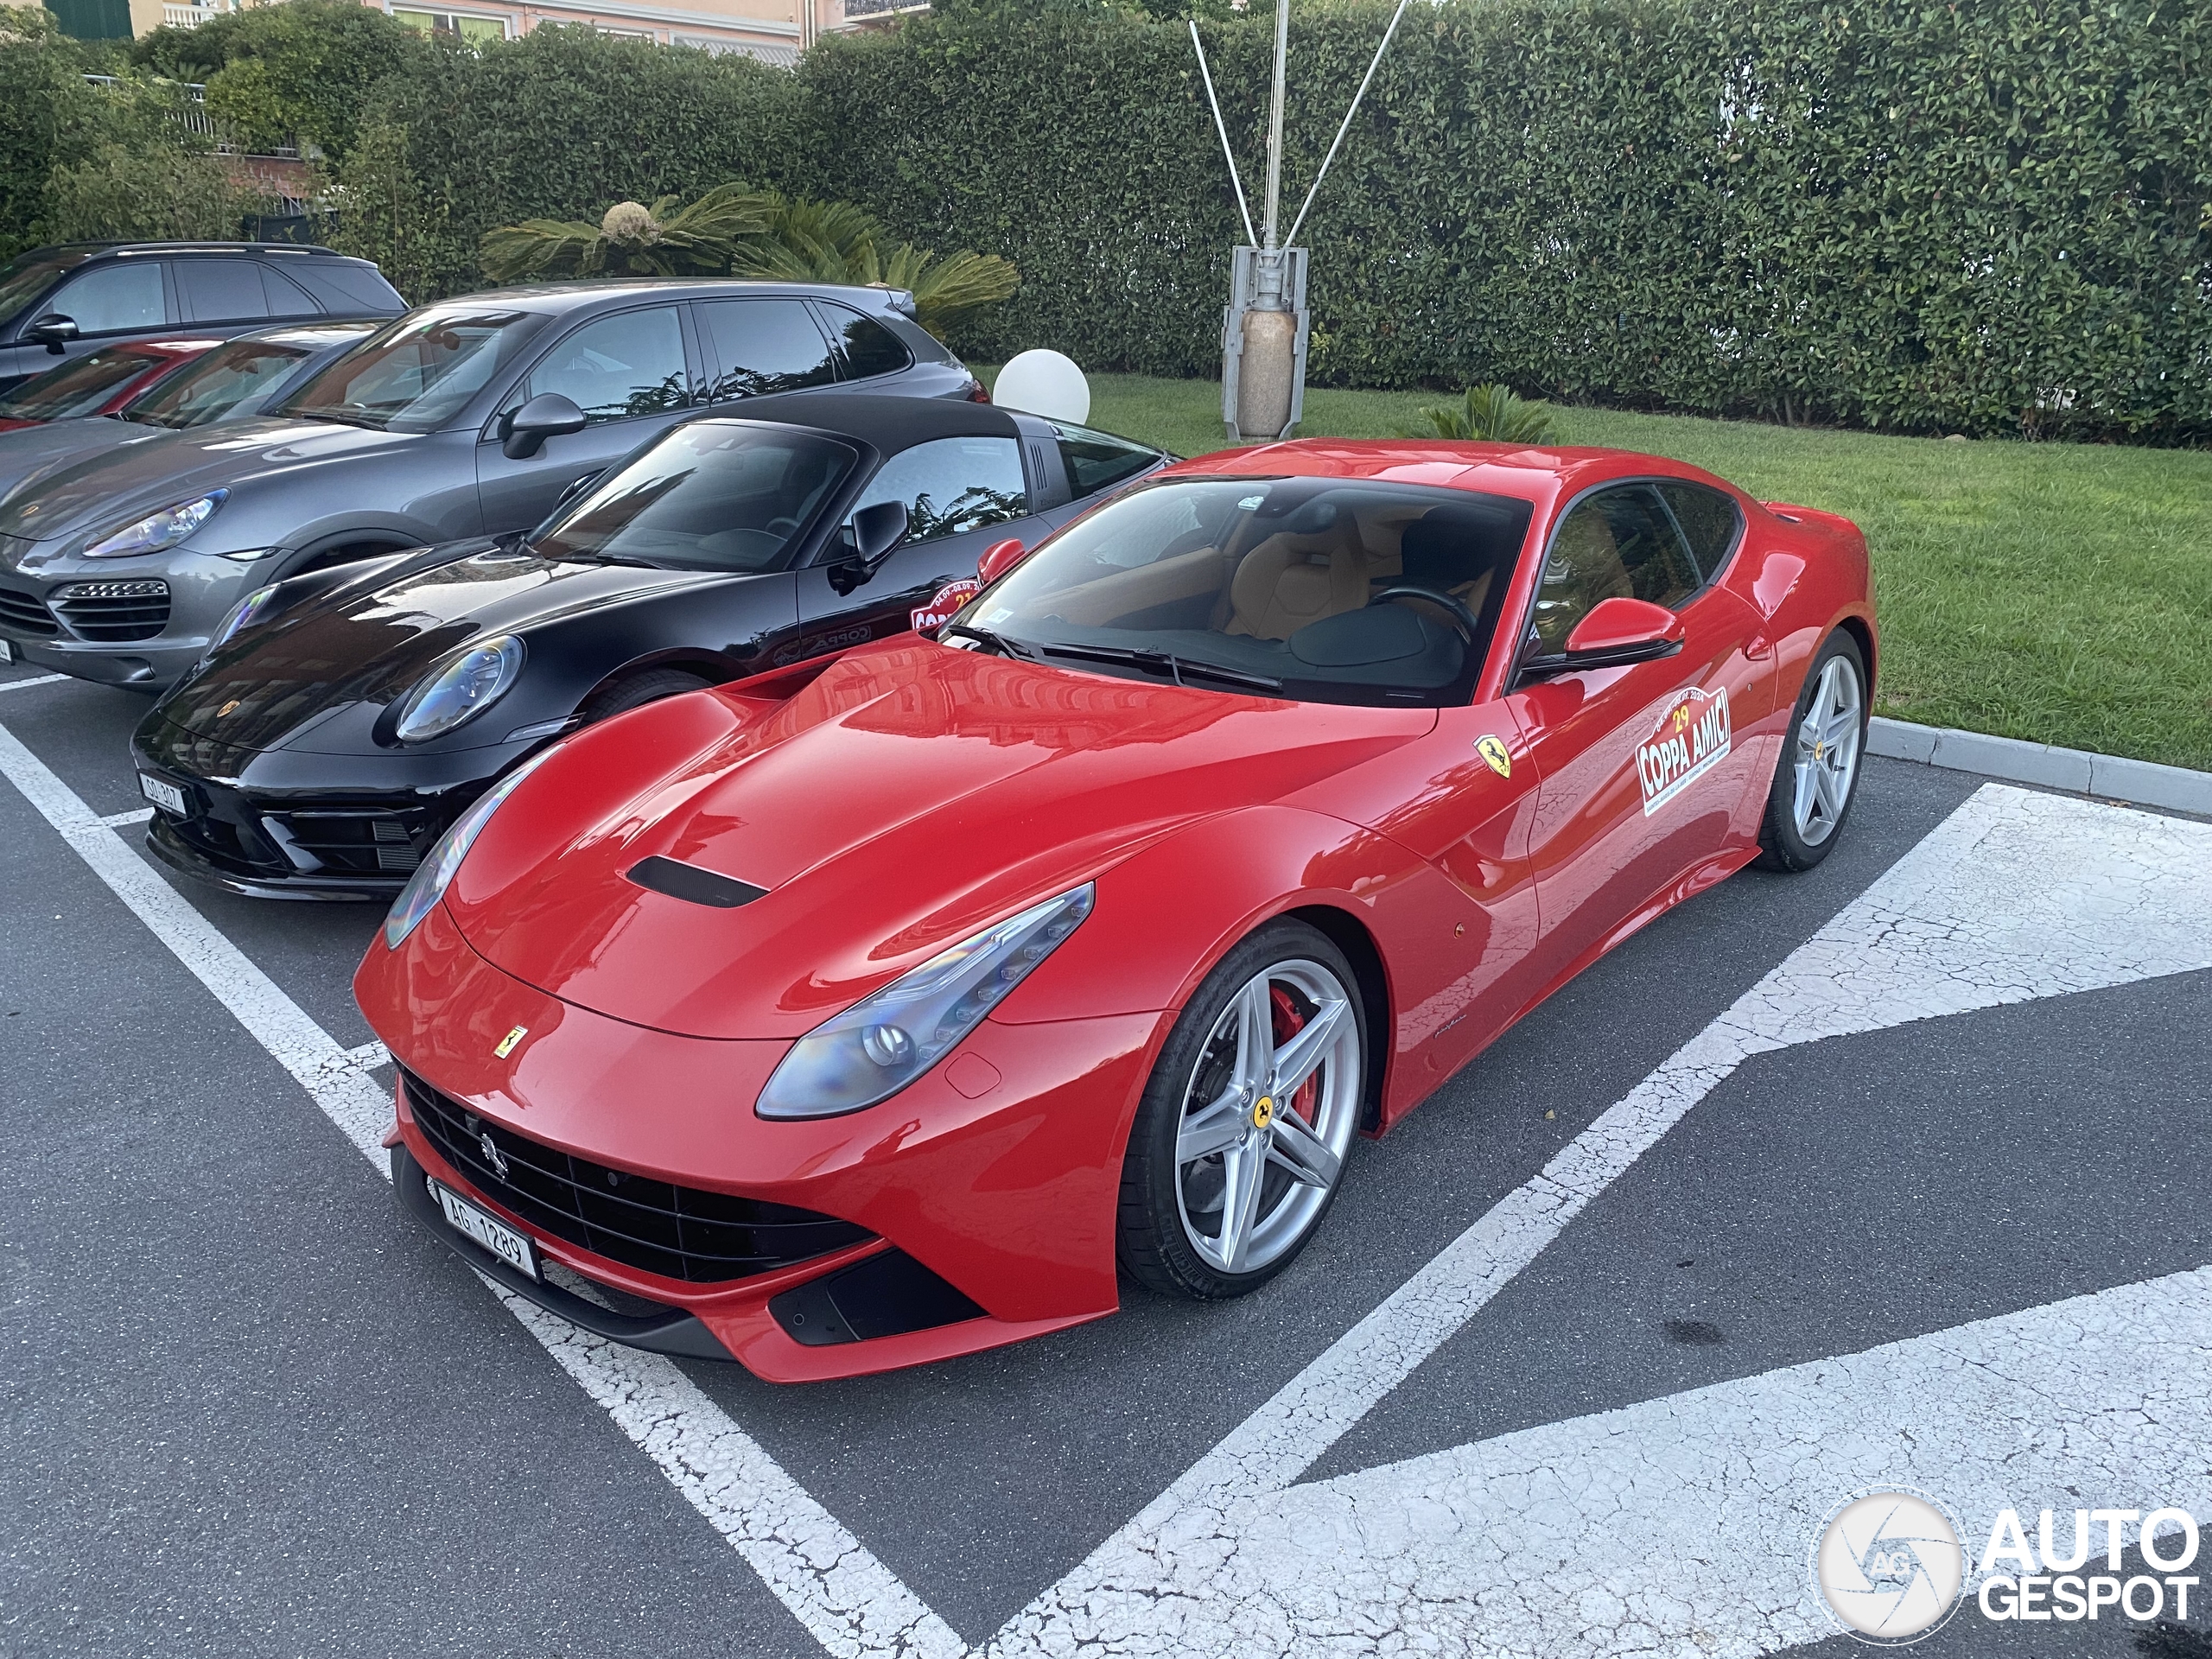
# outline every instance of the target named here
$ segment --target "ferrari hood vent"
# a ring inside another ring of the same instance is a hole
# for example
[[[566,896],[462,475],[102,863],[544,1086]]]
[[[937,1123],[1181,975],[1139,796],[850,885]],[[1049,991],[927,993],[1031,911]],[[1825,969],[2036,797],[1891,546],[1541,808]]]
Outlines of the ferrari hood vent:
[[[765,896],[768,889],[660,855],[641,860],[626,872],[627,880],[643,887],[689,902],[724,909],[739,907]]]

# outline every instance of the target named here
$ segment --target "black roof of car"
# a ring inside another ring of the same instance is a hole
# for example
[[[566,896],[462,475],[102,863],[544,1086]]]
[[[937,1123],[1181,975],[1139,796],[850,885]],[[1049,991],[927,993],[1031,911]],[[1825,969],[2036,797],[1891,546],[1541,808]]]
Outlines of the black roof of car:
[[[1019,437],[1020,429],[1009,412],[994,406],[950,399],[808,392],[781,399],[756,413],[741,408],[722,410],[701,420],[771,423],[805,427],[832,435],[855,436],[887,455],[931,439],[966,436]]]

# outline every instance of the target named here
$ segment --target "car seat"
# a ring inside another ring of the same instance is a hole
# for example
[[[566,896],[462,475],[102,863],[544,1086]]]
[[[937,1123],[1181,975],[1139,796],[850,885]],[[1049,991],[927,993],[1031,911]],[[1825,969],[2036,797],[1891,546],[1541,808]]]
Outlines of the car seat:
[[[1217,614],[1214,626],[1227,633],[1280,641],[1319,620],[1366,606],[1370,588],[1366,557],[1351,525],[1334,503],[1311,500],[1294,511],[1278,532],[1267,537],[1241,559],[1224,596],[1227,615]]]

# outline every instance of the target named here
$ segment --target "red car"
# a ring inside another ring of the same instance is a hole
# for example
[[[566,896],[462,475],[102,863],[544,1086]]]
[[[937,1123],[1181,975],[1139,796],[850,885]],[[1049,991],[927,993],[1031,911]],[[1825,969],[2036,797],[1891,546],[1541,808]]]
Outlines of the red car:
[[[1656,916],[1751,861],[1803,870],[1836,844],[1856,782],[1877,645],[1865,542],[1845,518],[1759,502],[1687,465],[1612,451],[1309,440],[1179,463],[1062,529],[962,608],[940,632],[658,703],[583,732],[495,785],[424,863],[356,976],[358,999],[402,1068],[392,1156],[398,1196],[478,1266],[586,1326],[645,1348],[734,1358],[778,1382],[854,1375],[994,1346],[1112,1313],[1120,1271],[1158,1290],[1206,1299],[1246,1293],[1284,1268],[1323,1220],[1359,1134],[1382,1134],[1534,1005]]]
[[[0,432],[49,422],[115,413],[170,372],[225,342],[218,339],[194,338],[131,342],[98,349],[21,382],[0,399]]]

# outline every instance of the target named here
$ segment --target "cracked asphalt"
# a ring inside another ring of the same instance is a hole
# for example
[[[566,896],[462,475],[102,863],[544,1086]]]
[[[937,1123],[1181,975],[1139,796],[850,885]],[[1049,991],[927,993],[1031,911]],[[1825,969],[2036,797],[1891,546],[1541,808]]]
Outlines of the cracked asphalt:
[[[1267,1292],[1229,1306],[1192,1307],[1128,1289],[1119,1317],[1020,1347],[915,1372],[793,1390],[691,1363],[636,1399],[698,1398],[742,1433],[654,1452],[653,1423],[623,1423],[620,1366],[569,1349],[556,1321],[518,1321],[442,1247],[404,1219],[356,1147],[15,788],[0,797],[0,1278],[10,1313],[0,1397],[0,1655],[790,1655],[995,1643],[996,1651],[1689,1653],[1772,1650],[1820,1636],[1779,1611],[1741,1639],[1717,1605],[1709,1643],[1667,1633],[1666,1596],[1745,1597],[1757,1573],[1669,1568],[1669,1498],[1621,1511],[1618,1560],[1564,1527],[1554,1493],[1511,1497],[1516,1471],[1599,1467],[1622,1438],[1714,1459],[1706,1491],[1743,1493],[1787,1464],[1806,1501],[1867,1469],[1834,1447],[1904,1415],[1897,1383],[1957,1355],[1982,1394],[1930,1393],[1926,1442],[1965,1465],[2010,1434],[2021,1503],[2189,1504],[2212,1522],[2212,1432],[2171,1444],[2203,1399],[2212,1241],[2212,971],[2163,934],[2190,863],[2088,901],[2112,942],[2028,968],[1947,957],[1971,932],[1866,897],[1908,855],[1930,868],[1982,780],[1876,760],[1838,853],[1808,877],[1745,873],[1657,923],[1538,1010],[1383,1141],[1362,1143],[1323,1236]],[[1221,1503],[1217,1557],[1178,1578],[1176,1541],[1137,1550],[1156,1581],[1114,1565],[1135,1518],[1277,1395],[1490,1213],[1514,1214],[1552,1166],[1565,1216],[1385,1390],[1271,1484]],[[380,917],[372,908],[257,904],[168,883],[343,1049],[369,1040],[347,982]],[[0,691],[0,723],[98,816],[140,807],[123,745],[143,699],[69,682]],[[1918,1649],[1929,1655],[2212,1656],[2212,1638],[2120,1624],[1990,1625],[1968,1608]],[[2023,856],[2057,873],[2103,823],[2035,795],[1934,877],[2004,911],[2003,836],[2050,816]],[[776,1574],[866,1577],[875,1564],[942,1625],[855,1623],[840,1639],[801,1619]],[[1789,1505],[1729,1511],[1700,1551],[1803,1562],[1813,1541]],[[1814,1423],[1833,1468],[1742,1429],[1807,1411],[1804,1367],[1865,1382],[1820,1392]],[[1389,1596],[1307,1565],[1344,1536],[1400,1565]],[[1433,1491],[1440,1516],[1387,1548],[1373,1517]],[[1622,1605],[1554,1620],[1580,1569]],[[2118,1332],[2110,1365],[2069,1358],[2089,1327]],[[2020,893],[2015,931],[2068,931]],[[1119,1591],[1068,1613],[1086,1582]]]

